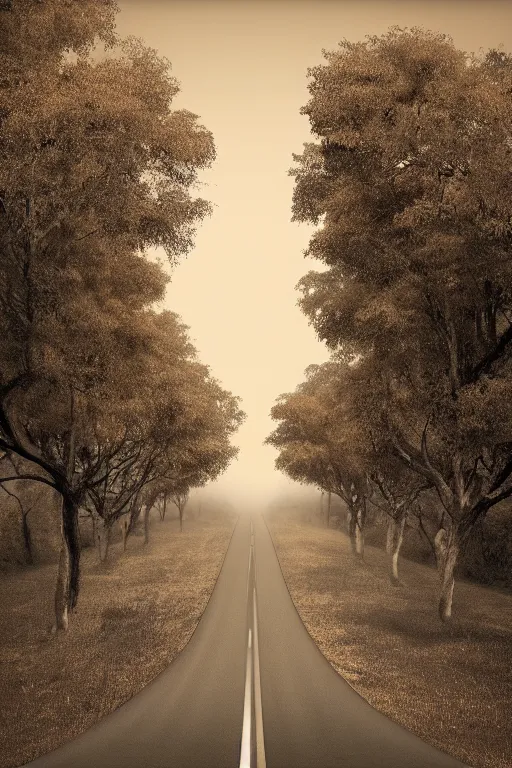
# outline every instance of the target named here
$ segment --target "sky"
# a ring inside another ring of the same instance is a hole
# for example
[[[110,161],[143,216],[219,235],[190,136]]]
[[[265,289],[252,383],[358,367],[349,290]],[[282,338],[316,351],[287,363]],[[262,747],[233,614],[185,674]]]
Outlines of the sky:
[[[329,355],[298,307],[296,284],[310,269],[322,269],[320,264],[302,255],[314,230],[310,226],[291,222],[293,179],[286,173],[293,164],[292,153],[300,154],[304,143],[313,140],[307,117],[299,114],[308,99],[307,68],[322,62],[322,49],[334,50],[341,39],[363,40],[366,35],[383,35],[390,26],[421,27],[449,34],[458,48],[474,53],[493,47],[511,51],[512,5],[508,0],[430,0],[416,1],[362,0],[121,0],[117,26],[121,36],[136,35],[168,59],[182,90],[171,107],[192,111],[213,134],[218,155],[212,168],[202,173],[199,194],[214,203],[213,215],[199,225],[193,249],[173,271],[164,306],[182,315],[202,360],[226,389],[241,397],[247,419],[233,441],[240,448],[239,457],[215,484],[217,492],[229,495],[235,503],[262,504],[293,487],[274,467],[276,451],[262,442],[274,427],[269,412],[278,394],[295,390],[309,364],[325,362]]]

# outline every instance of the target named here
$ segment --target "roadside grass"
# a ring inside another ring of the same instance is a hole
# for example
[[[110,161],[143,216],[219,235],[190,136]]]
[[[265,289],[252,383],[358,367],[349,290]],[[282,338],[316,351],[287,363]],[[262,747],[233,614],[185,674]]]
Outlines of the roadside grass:
[[[366,547],[364,564],[355,562],[351,554],[348,538],[343,532],[295,522],[268,519],[269,525],[286,582],[295,605],[308,631],[330,663],[370,704],[426,741],[475,768],[512,768],[512,595],[504,591],[464,582],[456,583],[454,598],[454,619],[448,627],[437,618],[437,574],[433,568],[405,560],[401,562],[401,586],[393,587],[389,581],[387,556],[377,547]]]
[[[165,668],[187,643],[203,612],[216,581],[234,526],[233,517],[220,519],[187,521],[180,535],[178,520],[153,521],[150,544],[144,547],[141,535],[129,538],[127,552],[123,553],[120,543],[112,545],[107,563],[99,564],[96,551],[89,549],[82,552],[82,587],[78,605],[71,617],[68,633],[50,634],[56,566],[35,567],[0,576],[0,602],[2,609],[0,628],[0,767],[9,768],[21,765],[73,738],[133,696]]]

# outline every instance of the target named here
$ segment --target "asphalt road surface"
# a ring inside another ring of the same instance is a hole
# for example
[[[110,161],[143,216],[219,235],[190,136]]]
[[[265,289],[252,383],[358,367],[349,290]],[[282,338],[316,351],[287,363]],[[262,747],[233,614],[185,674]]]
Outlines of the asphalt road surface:
[[[216,586],[201,620],[188,645],[169,667],[135,697],[73,741],[27,765],[38,768],[459,768],[462,764],[425,743],[372,708],[331,667],[308,635],[290,599],[267,527],[261,517],[255,516],[252,521],[241,516],[237,524]]]

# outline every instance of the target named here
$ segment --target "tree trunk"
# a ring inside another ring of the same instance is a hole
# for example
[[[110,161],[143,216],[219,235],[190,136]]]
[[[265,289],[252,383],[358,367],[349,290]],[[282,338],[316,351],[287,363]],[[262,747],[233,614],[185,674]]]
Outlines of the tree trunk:
[[[396,520],[392,520],[393,525],[392,532],[390,572],[391,583],[395,586],[399,586],[398,561],[400,551],[403,541],[406,519],[406,515],[403,515]]]
[[[61,535],[62,539],[55,595],[55,614],[56,622],[54,630],[67,630],[69,613],[76,605],[79,589],[79,569],[80,553],[78,523],[78,506],[70,496],[63,494],[61,513]]]
[[[144,507],[144,543],[146,546],[149,542],[149,538],[150,516],[150,508],[149,504]]]
[[[330,490],[327,494],[327,505],[326,524],[329,529],[330,524],[330,520],[331,502],[331,494]]]
[[[108,554],[110,541],[111,527],[110,522],[103,521],[103,524],[100,530],[99,541],[99,558],[102,563],[106,561]]]
[[[95,547],[98,545],[97,534],[97,529],[96,518],[94,514],[91,514],[92,526],[92,539],[93,547]]]
[[[165,519],[166,511],[167,499],[166,495],[164,495],[163,500],[162,520],[163,522]]]
[[[448,535],[446,531],[442,526],[438,531],[434,539],[434,548],[436,560],[436,564],[440,575],[443,573],[446,554],[447,541]]]
[[[353,511],[348,511],[347,518],[348,530],[350,541],[352,554],[357,557],[357,547],[356,541],[357,533],[356,535],[357,524],[357,520],[356,515]]]
[[[132,533],[134,530],[141,513],[141,506],[136,501],[130,511],[130,517],[128,529],[128,535]]]
[[[364,533],[362,525],[360,519],[360,513],[359,510],[356,517],[355,534],[355,553],[358,558],[363,559],[364,557]]]
[[[179,506],[180,528],[180,532],[182,532],[183,528],[183,518],[185,509],[187,505],[188,499],[189,498],[188,493],[184,495],[180,501]]]
[[[34,559],[33,561],[32,545],[30,531],[28,524],[28,512],[22,512],[22,532],[26,556],[26,561],[28,565],[33,565]]]
[[[362,505],[358,504],[357,510],[353,513],[354,525],[355,554],[358,559],[364,559],[364,533],[365,511]]]
[[[393,540],[395,527],[395,522],[393,518],[389,516],[388,521],[386,537],[386,554],[391,555],[393,550]]]
[[[126,552],[127,546],[127,541],[129,529],[129,516],[127,515],[121,519],[120,524],[122,537],[123,547],[123,552]]]
[[[364,559],[364,527],[366,515],[366,500],[363,494],[360,495],[352,483],[350,491],[350,498],[351,500],[350,507],[349,532],[351,540],[352,552],[358,559]]]
[[[452,615],[452,605],[454,586],[454,573],[457,563],[460,550],[460,542],[458,532],[455,526],[452,526],[441,545],[443,550],[440,565],[440,577],[441,581],[439,607],[439,615],[442,621],[446,622],[450,620]]]

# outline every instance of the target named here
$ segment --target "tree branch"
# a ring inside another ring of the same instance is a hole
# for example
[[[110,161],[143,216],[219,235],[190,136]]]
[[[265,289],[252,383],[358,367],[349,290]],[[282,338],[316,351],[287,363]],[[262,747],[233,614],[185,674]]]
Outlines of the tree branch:
[[[0,483],[3,483],[18,480],[28,480],[40,482],[46,484],[54,489],[58,489],[55,483],[51,481],[40,476],[27,474],[23,474],[21,475],[0,478]]]
[[[481,376],[491,374],[494,363],[498,362],[505,353],[507,349],[512,343],[512,324],[501,336],[496,346],[474,367],[467,380],[467,383],[476,383]]]

